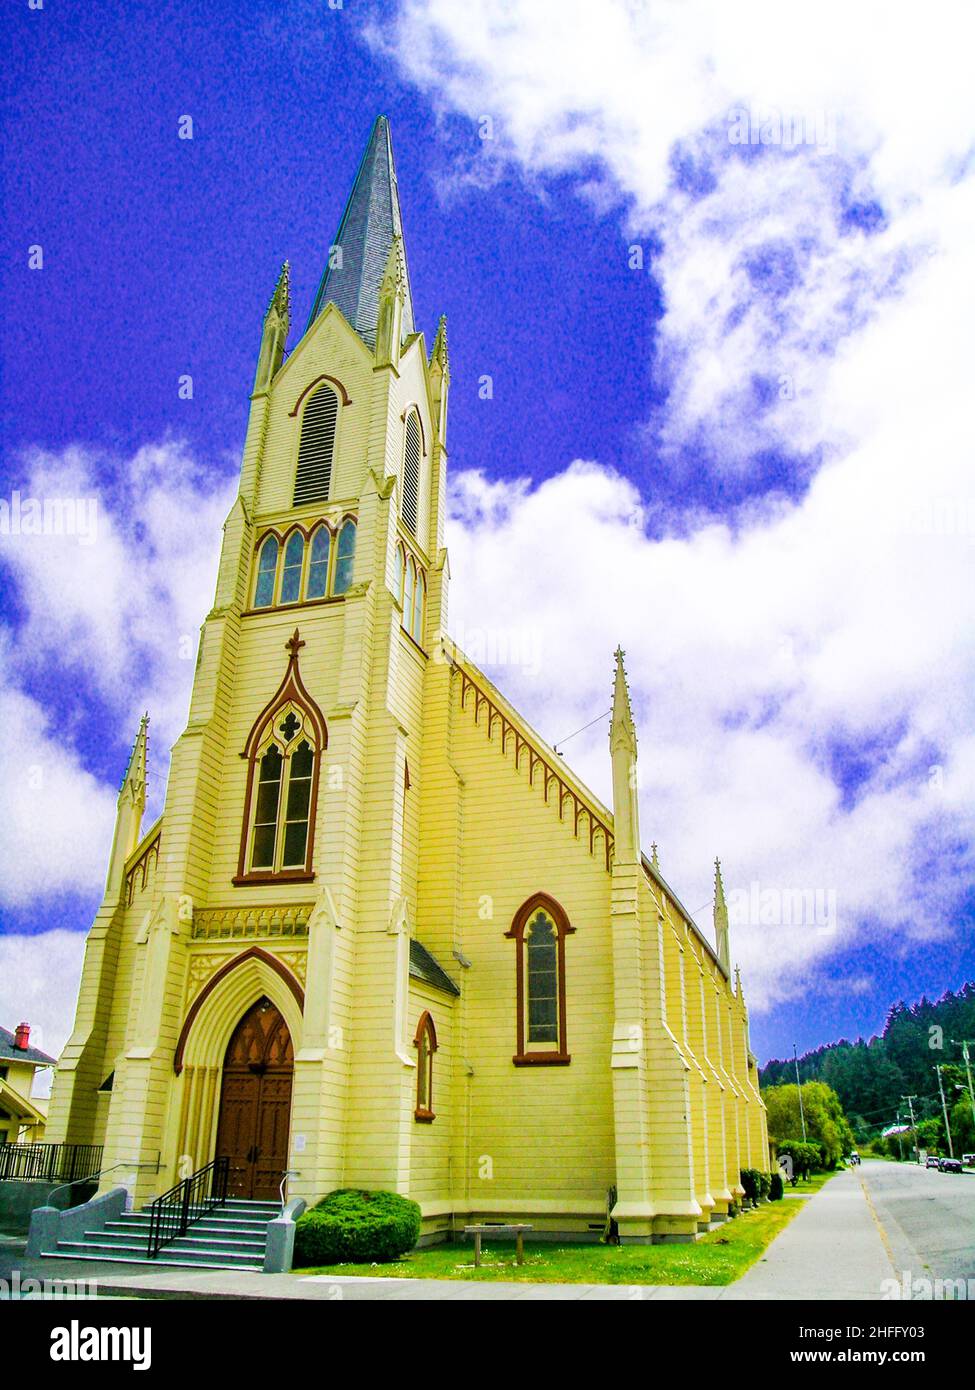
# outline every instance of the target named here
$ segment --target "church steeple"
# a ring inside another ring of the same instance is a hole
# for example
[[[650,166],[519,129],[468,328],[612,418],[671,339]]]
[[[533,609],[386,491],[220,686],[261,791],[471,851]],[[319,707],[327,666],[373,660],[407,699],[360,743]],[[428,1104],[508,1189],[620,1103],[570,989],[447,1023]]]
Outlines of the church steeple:
[[[395,238],[402,240],[403,228],[388,119],[382,114],[375,121],[322,278],[313,305],[308,325],[309,329],[329,302],[334,302],[362,338],[375,350],[381,292]],[[402,250],[403,296],[401,331],[403,339],[415,331],[405,245]]]

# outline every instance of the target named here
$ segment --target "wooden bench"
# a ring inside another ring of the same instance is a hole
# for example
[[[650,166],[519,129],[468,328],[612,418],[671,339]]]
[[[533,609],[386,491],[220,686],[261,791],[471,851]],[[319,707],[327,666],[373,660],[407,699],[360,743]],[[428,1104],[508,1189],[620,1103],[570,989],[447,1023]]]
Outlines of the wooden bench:
[[[464,1231],[465,1236],[474,1236],[474,1267],[480,1266],[481,1242],[483,1236],[491,1236],[504,1239],[516,1237],[516,1263],[522,1266],[524,1258],[523,1241],[525,1233],[534,1230],[531,1224],[489,1224],[465,1226]]]

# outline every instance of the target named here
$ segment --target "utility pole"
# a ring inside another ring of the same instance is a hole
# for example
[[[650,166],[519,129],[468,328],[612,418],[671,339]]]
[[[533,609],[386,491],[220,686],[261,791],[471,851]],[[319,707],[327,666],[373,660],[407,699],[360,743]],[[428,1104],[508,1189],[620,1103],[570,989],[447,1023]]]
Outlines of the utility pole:
[[[803,1143],[807,1142],[807,1137],[802,1094],[802,1090],[799,1073],[796,1043],[794,1043],[794,1057],[797,1087],[803,1137]]]
[[[918,1144],[916,1123],[913,1110],[913,1100],[917,1098],[915,1095],[905,1096],[902,1095],[902,1099],[908,1103],[915,1149],[916,1162],[920,1165],[920,1154]]]
[[[954,1158],[952,1138],[946,1101],[942,1080],[942,1069],[940,1063],[934,1066],[937,1075],[939,1090],[942,1106],[950,1157]]]
[[[970,1104],[972,1113],[973,1127],[975,1127],[975,1091],[973,1087],[969,1048],[971,1040],[959,1040],[951,1039],[950,1041],[955,1045],[961,1046],[966,1071]]]

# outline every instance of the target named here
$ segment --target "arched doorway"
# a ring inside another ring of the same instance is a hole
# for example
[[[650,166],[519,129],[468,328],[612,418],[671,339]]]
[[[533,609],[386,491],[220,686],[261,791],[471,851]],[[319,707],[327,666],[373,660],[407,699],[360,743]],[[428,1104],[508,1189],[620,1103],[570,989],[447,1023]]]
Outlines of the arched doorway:
[[[233,1197],[258,1200],[277,1200],[288,1157],[288,1141],[294,1056],[291,1036],[286,1022],[274,1004],[265,995],[246,1012],[237,1025],[227,1047],[224,1062],[216,1147],[216,1155],[230,1158],[229,1193]]]

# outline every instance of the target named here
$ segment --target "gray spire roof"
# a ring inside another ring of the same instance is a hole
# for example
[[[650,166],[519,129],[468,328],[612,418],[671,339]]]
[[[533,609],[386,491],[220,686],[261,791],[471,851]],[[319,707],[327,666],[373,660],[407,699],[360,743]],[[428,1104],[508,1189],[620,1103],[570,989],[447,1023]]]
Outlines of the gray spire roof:
[[[329,302],[334,302],[349,322],[370,346],[375,347],[379,292],[394,236],[402,236],[402,222],[388,119],[381,114],[375,122],[333,245],[341,250],[341,257],[332,252],[317,292],[308,325],[309,329]],[[414,331],[412,303],[407,269],[403,327],[404,338]]]

